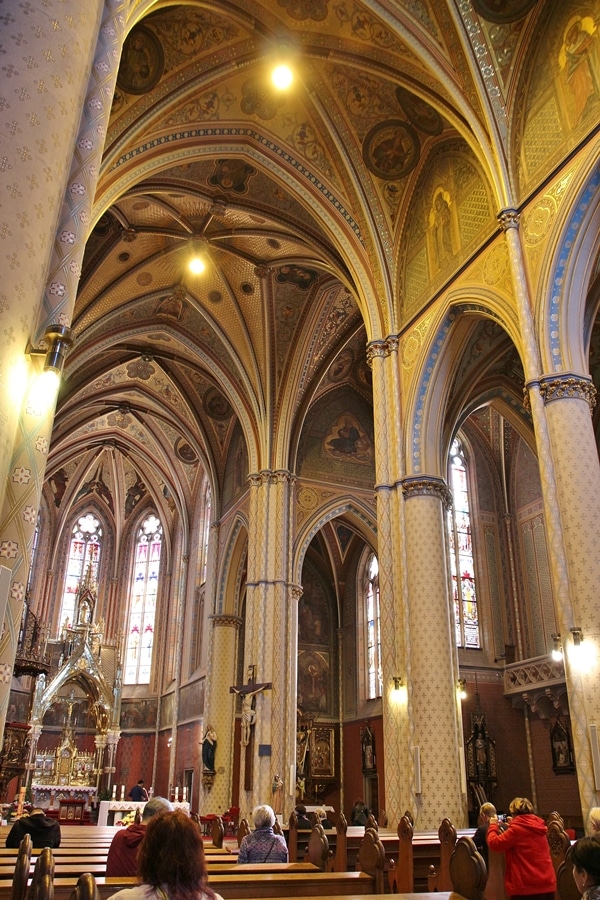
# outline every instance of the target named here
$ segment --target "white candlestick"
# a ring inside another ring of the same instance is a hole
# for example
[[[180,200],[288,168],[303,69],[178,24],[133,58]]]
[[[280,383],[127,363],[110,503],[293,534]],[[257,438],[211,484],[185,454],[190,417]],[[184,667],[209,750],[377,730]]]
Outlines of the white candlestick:
[[[177,785],[175,788],[175,802],[177,802],[179,797],[179,788]]]
[[[185,785],[182,790],[182,798],[183,802],[186,802],[187,796],[187,789]]]
[[[115,800],[116,798],[116,793],[117,787],[115,783],[113,786],[112,797],[112,799]]]
[[[124,783],[121,787],[121,800],[124,800],[125,792],[125,787]]]

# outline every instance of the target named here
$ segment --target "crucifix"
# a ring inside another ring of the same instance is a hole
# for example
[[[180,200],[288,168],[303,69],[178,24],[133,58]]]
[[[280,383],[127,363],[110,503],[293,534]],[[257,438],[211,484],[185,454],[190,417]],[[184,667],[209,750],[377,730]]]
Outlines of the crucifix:
[[[245,749],[245,777],[244,790],[253,790],[253,774],[254,726],[256,722],[257,715],[255,707],[255,698],[259,693],[272,688],[272,683],[263,683],[257,684],[255,680],[255,665],[249,665],[247,674],[248,680],[246,684],[230,686],[230,693],[238,694],[242,701],[241,724],[241,744]]]

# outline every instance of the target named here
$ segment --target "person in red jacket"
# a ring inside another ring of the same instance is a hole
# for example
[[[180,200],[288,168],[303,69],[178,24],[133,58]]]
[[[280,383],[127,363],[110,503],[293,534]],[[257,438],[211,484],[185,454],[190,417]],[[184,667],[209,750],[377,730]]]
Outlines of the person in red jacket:
[[[116,832],[109,848],[106,866],[106,876],[116,877],[127,876],[135,876],[137,872],[137,862],[138,850],[142,840],[145,836],[147,823],[155,815],[173,811],[173,806],[167,799],[160,797],[155,797],[144,805],[141,824],[134,823]]]
[[[493,852],[504,852],[506,857],[505,878],[505,887],[507,895],[513,900],[524,897],[528,900],[554,900],[556,884],[556,878],[551,859],[547,836],[547,828],[544,821],[533,813],[533,805],[528,799],[517,797],[511,803],[509,809],[509,825],[502,833],[497,815],[491,817],[487,834],[487,846]]]

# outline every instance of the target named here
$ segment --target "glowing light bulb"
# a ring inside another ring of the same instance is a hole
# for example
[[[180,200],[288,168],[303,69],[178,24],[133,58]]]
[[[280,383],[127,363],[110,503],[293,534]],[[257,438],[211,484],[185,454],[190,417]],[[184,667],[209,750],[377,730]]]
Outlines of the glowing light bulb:
[[[272,72],[272,81],[275,87],[279,90],[285,90],[290,87],[293,80],[293,73],[290,67],[285,64],[278,64]]]
[[[202,274],[206,268],[206,264],[202,258],[198,256],[194,256],[189,263],[189,268],[192,273],[196,275]]]

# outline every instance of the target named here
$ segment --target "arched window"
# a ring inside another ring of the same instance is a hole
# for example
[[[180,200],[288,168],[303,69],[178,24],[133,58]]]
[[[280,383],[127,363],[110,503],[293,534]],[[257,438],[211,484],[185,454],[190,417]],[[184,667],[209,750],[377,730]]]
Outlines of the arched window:
[[[201,582],[205,582],[207,574],[207,567],[209,543],[211,522],[211,490],[210,485],[207,484],[205,496],[204,523],[204,531],[202,553]]]
[[[131,601],[126,643],[124,673],[124,684],[147,684],[150,680],[154,632],[162,540],[162,527],[159,519],[153,513],[142,522],[137,535],[131,591]]]
[[[453,443],[450,453],[449,468],[449,478],[453,501],[453,505],[448,514],[448,524],[453,597],[455,616],[457,646],[469,649],[480,648],[480,640],[472,536],[467,467],[461,443],[457,438]]]
[[[364,592],[366,619],[367,680],[367,699],[373,699],[382,696],[381,645],[380,618],[380,597],[379,592],[378,561],[375,554],[371,554],[368,559],[365,571],[365,588]]]
[[[89,570],[93,581],[97,583],[103,533],[99,520],[90,511],[77,519],[72,531],[59,620],[59,632],[68,624],[72,626],[74,619],[76,596],[79,585]]]

